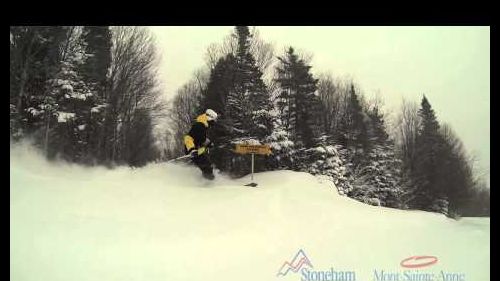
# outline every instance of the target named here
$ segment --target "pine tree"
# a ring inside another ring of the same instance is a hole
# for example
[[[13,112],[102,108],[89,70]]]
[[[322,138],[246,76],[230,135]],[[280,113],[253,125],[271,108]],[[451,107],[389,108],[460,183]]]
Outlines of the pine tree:
[[[60,153],[67,159],[71,161],[79,161],[85,156],[87,147],[85,130],[86,128],[86,119],[91,107],[90,101],[92,94],[81,77],[75,72],[73,62],[63,61],[60,72],[56,74],[55,78],[48,81],[49,94],[57,103],[57,123],[53,124],[55,131],[54,139],[50,142],[52,147],[51,154]]]
[[[16,27],[11,27],[11,46],[10,50],[11,54],[10,68],[11,78],[10,97],[11,103],[10,108],[11,118],[11,135],[16,138],[20,138],[24,135],[33,135],[36,141],[43,146],[45,137],[44,130],[40,129],[46,125],[48,119],[52,118],[48,111],[53,111],[53,108],[45,107],[44,104],[55,104],[46,94],[45,88],[47,80],[52,78],[59,69],[61,46],[67,33],[68,27],[50,27],[38,26],[32,27],[18,26]]]
[[[445,124],[441,126],[440,137],[443,143],[438,160],[438,174],[436,182],[436,186],[444,193],[444,197],[448,200],[448,215],[454,217],[459,216],[463,209],[474,193],[473,191],[475,184],[473,177],[473,169],[468,159],[462,143],[449,126]]]
[[[232,115],[227,113],[228,105],[228,98],[231,92],[234,92],[234,84],[236,65],[236,58],[230,54],[218,61],[211,72],[209,81],[202,99],[200,108],[196,111],[200,114],[204,112],[208,107],[214,110],[219,114],[219,119],[209,131],[209,137],[217,146],[212,149],[211,159],[217,168],[223,171],[230,171],[230,164],[234,156],[231,150],[232,146],[231,141],[234,127]]]
[[[97,92],[99,97],[104,98],[106,88],[108,71],[111,63],[111,32],[108,26],[87,26],[83,28],[82,36],[85,43],[85,52],[87,56],[87,59],[82,67],[82,73],[90,87],[92,91]]]
[[[317,139],[320,135],[322,130],[321,103],[316,93],[318,80],[314,79],[310,71],[311,66],[308,65],[294,53],[294,49],[290,47],[284,57],[279,57],[281,64],[277,69],[277,76],[276,80],[280,87],[280,91],[277,97],[276,103],[282,123],[292,141],[309,148],[317,144]]]
[[[92,82],[87,82],[81,70],[88,57],[85,51],[85,43],[79,34],[70,29],[64,47],[65,51],[61,55],[60,69],[53,78],[47,81],[47,86],[48,96],[55,100],[57,107],[57,122],[53,124],[54,130],[53,140],[50,141],[51,151],[51,155],[57,153],[61,153],[63,157],[71,161],[84,162],[88,162],[93,159],[89,154],[89,141],[92,136],[92,131],[89,127],[92,113],[98,105],[100,100],[96,92],[93,92],[89,86]],[[50,124],[47,124],[48,131]]]
[[[283,124],[278,111],[274,108],[273,112],[275,116],[275,122],[273,131],[266,141],[267,144],[269,144],[273,152],[268,162],[269,167],[271,170],[290,169],[295,166],[295,162],[297,155],[297,150],[298,148],[294,142],[290,139],[290,135]]]
[[[354,176],[353,188],[348,195],[351,197],[364,202],[384,206],[401,208],[405,206],[401,199],[404,191],[402,186],[403,182],[402,180],[401,161],[394,153],[394,145],[390,140],[383,144],[375,144],[367,156],[363,164]]]
[[[90,113],[87,123],[87,137],[88,149],[87,156],[89,159],[97,159],[103,155],[102,150],[104,150],[103,146],[107,134],[105,124],[105,115],[106,103],[108,98],[109,84],[108,72],[111,65],[111,59],[112,35],[109,26],[87,26],[83,28],[81,38],[86,56],[86,60],[80,67],[80,71],[94,97],[95,104]]]
[[[415,197],[411,205],[419,209],[437,211],[447,213],[448,203],[444,191],[440,189],[437,183],[439,179],[439,172],[440,165],[439,161],[443,159],[441,154],[443,142],[439,134],[439,124],[433,110],[425,95],[422,100],[419,112],[422,122],[416,141],[417,155],[416,164],[412,176],[414,187]]]
[[[278,58],[280,62],[277,68],[277,76],[275,80],[278,84],[280,90],[275,101],[279,123],[278,131],[275,135],[280,136],[274,144],[277,148],[281,148],[278,152],[277,157],[286,160],[287,168],[311,173],[328,179],[335,185],[340,194],[347,195],[352,188],[346,164],[347,154],[344,148],[335,143],[334,139],[326,134],[324,120],[325,108],[320,99],[317,92],[318,79],[314,79],[310,71],[311,67],[295,53],[294,49],[290,47],[284,56]]]
[[[367,116],[370,118],[369,127],[368,131],[367,129],[369,141],[372,143],[381,144],[385,144],[389,138],[389,136],[386,130],[384,115],[380,111],[379,105],[376,105],[367,112]]]
[[[369,119],[365,112],[364,112],[353,84],[351,84],[347,106],[346,114],[341,120],[337,137],[338,143],[348,149],[350,156],[350,161],[355,167],[362,164],[364,155],[369,152],[370,147],[367,124]]]
[[[235,58],[235,62],[233,86],[228,93],[226,107],[224,111],[226,116],[227,121],[226,125],[231,126],[231,139],[227,145],[233,146],[237,143],[248,141],[259,143],[264,142],[271,134],[273,127],[272,105],[268,90],[262,79],[262,73],[257,65],[253,56],[249,51],[250,37],[250,33],[247,26],[239,26],[235,28],[235,35],[238,40],[237,54]],[[246,173],[250,170],[248,158],[244,156],[235,155],[229,163],[230,167],[229,169],[233,174],[240,175]],[[257,160],[256,168],[265,169],[265,162],[260,156]]]
[[[272,106],[267,88],[262,79],[262,74],[249,50],[250,37],[250,33],[247,26],[238,26],[236,29],[236,35],[238,39],[238,46],[234,82],[234,89],[230,92],[228,97],[227,112],[233,121],[235,129],[235,136],[241,138],[251,138],[263,141],[272,132],[272,118],[269,113],[272,108]]]
[[[403,184],[401,165],[401,160],[396,156],[394,142],[390,140],[385,127],[383,114],[380,111],[378,105],[376,105],[365,113],[370,118],[366,125],[367,136],[369,143],[369,148],[360,165],[355,168],[353,178],[354,178],[353,189],[350,191],[349,196],[363,202],[378,205],[401,208],[404,204],[401,199],[403,192],[402,184]]]
[[[18,104],[18,117],[22,120],[19,124],[26,133],[33,136],[36,144],[40,146],[44,152],[48,152],[50,136],[54,122],[54,119],[57,115],[58,106],[57,99],[51,93],[50,81],[56,76],[61,67],[62,47],[68,35],[69,27],[38,27],[32,31],[32,48],[38,48],[32,55],[27,54],[30,58],[30,70],[26,70],[24,82],[20,89]]]
[[[205,109],[210,108],[221,114],[224,119],[227,104],[227,100],[229,93],[234,88],[234,75],[236,67],[236,58],[230,54],[219,59],[210,73],[210,77],[205,91],[202,100],[200,109],[198,110],[201,114]]]
[[[333,183],[340,195],[346,196],[351,192],[353,188],[346,163],[347,159],[347,151],[341,146],[335,143],[331,137],[322,136],[316,146],[309,148],[302,147],[297,149],[294,153],[297,160],[292,165],[293,169],[310,173],[326,179]]]

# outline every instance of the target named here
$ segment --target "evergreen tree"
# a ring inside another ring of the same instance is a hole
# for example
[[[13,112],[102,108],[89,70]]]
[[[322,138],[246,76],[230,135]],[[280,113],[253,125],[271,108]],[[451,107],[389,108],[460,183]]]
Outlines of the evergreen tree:
[[[349,174],[347,162],[347,151],[341,146],[336,144],[333,139],[326,136],[321,136],[318,143],[315,147],[307,148],[303,147],[298,149],[294,152],[296,161],[294,162],[292,166],[294,170],[303,171],[325,178],[333,183],[340,195],[349,195],[353,188]]]
[[[415,167],[412,176],[414,187],[414,199],[411,206],[419,209],[437,211],[446,213],[448,208],[448,203],[444,191],[437,185],[439,178],[440,159],[442,161],[442,147],[443,143],[439,133],[439,124],[433,110],[425,95],[422,100],[419,112],[422,122],[416,141],[417,152],[417,156]]]
[[[82,68],[82,73],[86,80],[92,90],[97,92],[100,97],[104,98],[107,81],[108,72],[111,62],[111,32],[108,26],[85,26],[83,29],[82,36],[85,43],[85,51],[87,58]]]
[[[11,135],[13,140],[28,134],[32,135],[39,146],[43,148],[49,157],[61,156],[70,161],[93,163],[97,155],[101,154],[101,161],[132,159],[136,148],[127,141],[137,136],[136,132],[152,144],[153,139],[149,137],[152,124],[146,126],[146,122],[151,122],[151,112],[155,109],[157,96],[154,68],[154,47],[146,31],[138,28],[116,28],[117,34],[111,43],[111,33],[108,27],[67,27],[63,26],[41,27],[10,27],[11,75],[10,99]],[[110,72],[112,44],[114,49],[114,69]],[[148,156],[134,162],[153,158]],[[124,129],[120,131],[122,123],[126,124]]]
[[[396,155],[394,142],[390,140],[385,127],[383,114],[380,111],[379,107],[376,103],[372,108],[367,110],[366,114],[369,118],[369,122],[365,122],[367,136],[369,144],[369,150],[363,158],[362,163],[353,169],[353,189],[350,191],[349,196],[363,202],[378,205],[401,208],[404,204],[401,198],[404,191],[402,187],[403,183],[402,172],[401,168],[402,162]]]
[[[231,142],[234,126],[232,116],[227,112],[228,106],[228,98],[231,92],[234,92],[234,84],[236,65],[236,58],[230,54],[218,61],[211,72],[208,84],[202,99],[201,106],[197,111],[198,115],[202,113],[208,108],[215,110],[219,115],[219,119],[209,131],[209,137],[217,146],[212,149],[211,159],[218,169],[224,171],[228,171],[231,166],[230,164],[234,156],[231,150],[232,146]]]
[[[290,169],[296,165],[295,163],[296,153],[299,147],[290,139],[290,135],[283,124],[278,111],[276,109],[273,111],[276,117],[273,131],[266,141],[266,143],[270,145],[273,152],[268,162],[269,167],[271,170],[280,169]]]
[[[231,146],[246,141],[250,141],[258,143],[264,142],[271,134],[273,127],[272,105],[268,90],[262,79],[262,73],[257,65],[253,56],[249,51],[250,37],[250,33],[247,26],[239,26],[235,28],[235,35],[238,40],[238,47],[235,61],[233,86],[228,93],[226,105],[224,112],[227,126],[231,126],[231,140],[226,144]],[[246,156],[235,155],[228,164],[230,165],[229,171],[236,175],[241,175],[250,172],[250,163]],[[260,169],[265,169],[265,160],[261,157],[256,159],[257,163],[256,167]]]
[[[262,79],[262,74],[249,50],[250,37],[250,33],[247,26],[238,26],[236,29],[236,35],[238,39],[238,48],[236,60],[234,83],[234,88],[229,94],[226,108],[228,116],[232,119],[235,131],[235,138],[251,138],[263,141],[272,132],[272,118],[269,113],[272,109],[272,105],[267,88]]]
[[[438,173],[436,185],[443,193],[448,202],[448,206],[447,215],[454,217],[459,216],[463,209],[467,204],[468,200],[473,197],[475,183],[473,177],[472,167],[467,157],[462,143],[447,124],[441,126],[440,137],[443,143],[441,149],[438,160]]]
[[[84,162],[88,163],[93,160],[91,155],[89,155],[89,142],[93,132],[90,127],[92,113],[99,104],[100,99],[95,92],[92,92],[81,70],[88,57],[85,51],[85,44],[81,36],[70,29],[65,45],[65,50],[61,55],[60,69],[53,78],[47,81],[47,97],[51,97],[55,101],[57,121],[51,125],[49,121],[46,126],[47,134],[49,134],[50,127],[54,127],[53,134],[50,143],[50,156],[60,153],[65,158],[71,161]]]
[[[86,59],[84,63],[80,66],[80,71],[94,97],[95,105],[92,109],[87,122],[87,128],[88,136],[87,140],[88,146],[88,158],[98,158],[102,156],[103,144],[108,133],[104,124],[105,111],[109,88],[108,84],[110,80],[108,76],[109,69],[111,65],[111,59],[112,35],[109,26],[85,26],[82,31],[82,42],[85,49]]]
[[[349,161],[355,166],[350,169],[355,169],[360,168],[358,166],[362,164],[364,157],[370,151],[370,145],[367,124],[369,122],[369,118],[363,110],[353,84],[351,84],[349,92],[349,98],[347,102],[347,107],[345,115],[340,122],[339,131],[337,134],[337,141],[349,151]]]
[[[20,113],[24,121],[22,125],[27,133],[32,135],[35,139],[35,143],[41,147],[45,153],[49,153],[49,143],[52,131],[54,127],[54,120],[59,109],[58,98],[52,93],[52,81],[58,74],[62,66],[62,58],[64,50],[64,43],[68,41],[70,27],[41,27],[34,30],[36,45],[40,49],[33,55],[31,64],[34,69],[31,75],[26,79],[24,88],[25,102],[21,103],[21,110],[26,113]],[[20,92],[21,100],[23,97]]]
[[[11,124],[11,135],[15,138],[19,138],[25,135],[35,134],[35,140],[42,145],[45,136],[40,128],[44,126],[47,122],[46,120],[52,118],[53,107],[45,107],[44,104],[54,104],[50,97],[47,97],[45,87],[48,80],[54,77],[60,67],[61,46],[66,36],[68,28],[60,26],[52,27],[37,26],[33,27],[18,26],[16,27],[11,27],[10,70],[10,102]],[[52,111],[49,115],[48,111]]]
[[[370,122],[369,121],[368,131],[367,129],[369,141],[373,144],[373,143],[378,144],[384,144],[388,141],[389,137],[388,133],[387,133],[385,124],[384,115],[380,111],[379,105],[374,105],[372,109],[366,112],[369,118]]]
[[[308,65],[294,53],[294,49],[290,47],[284,57],[279,57],[281,64],[277,69],[277,76],[276,80],[280,87],[280,91],[277,97],[276,102],[280,118],[285,130],[289,133],[289,138],[298,145],[302,145],[309,148],[317,144],[317,138],[320,136],[322,128],[321,103],[316,93],[318,80],[314,79],[310,71],[311,66]]]
[[[234,75],[236,67],[236,58],[230,54],[219,59],[210,73],[210,77],[205,91],[202,100],[200,109],[198,110],[201,114],[205,109],[210,108],[221,114],[224,118],[227,104],[227,98],[234,85]]]

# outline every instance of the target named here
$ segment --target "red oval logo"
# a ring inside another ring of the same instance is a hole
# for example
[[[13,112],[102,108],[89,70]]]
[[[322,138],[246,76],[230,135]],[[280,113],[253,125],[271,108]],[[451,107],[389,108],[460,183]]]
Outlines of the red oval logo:
[[[434,256],[412,256],[401,261],[400,265],[403,267],[410,268],[420,268],[429,266],[434,264],[438,262],[438,258]]]

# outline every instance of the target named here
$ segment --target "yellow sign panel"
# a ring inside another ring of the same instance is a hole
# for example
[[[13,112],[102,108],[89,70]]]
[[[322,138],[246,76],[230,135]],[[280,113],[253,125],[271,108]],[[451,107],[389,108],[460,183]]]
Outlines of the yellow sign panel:
[[[269,155],[271,154],[271,150],[270,146],[266,145],[250,145],[242,144],[238,144],[237,143],[235,152],[241,154],[254,154]]]

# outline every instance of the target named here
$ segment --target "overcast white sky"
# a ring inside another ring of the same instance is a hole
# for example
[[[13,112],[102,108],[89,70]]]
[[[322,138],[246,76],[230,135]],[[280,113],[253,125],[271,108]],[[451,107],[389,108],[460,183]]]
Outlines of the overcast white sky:
[[[397,109],[403,99],[420,102],[423,93],[427,96],[441,123],[449,123],[462,140],[469,152],[478,156],[482,170],[489,171],[490,153],[490,27],[275,27],[257,27],[262,37],[266,42],[272,42],[280,53],[288,45],[313,55],[312,64],[312,74],[330,72],[337,76],[350,76],[358,83],[368,98],[378,92],[383,97],[386,109]],[[214,27],[150,27],[157,39],[158,47],[162,56],[160,67],[160,72],[166,98],[173,97],[177,89],[190,79],[194,71],[204,64],[204,55],[207,47],[212,43],[219,43],[233,30],[233,26],[218,26]]]

